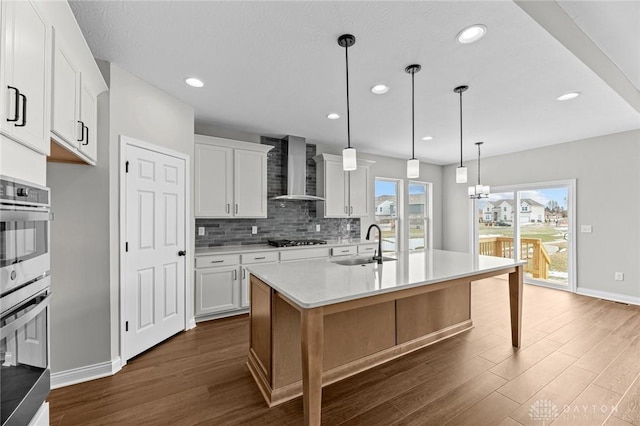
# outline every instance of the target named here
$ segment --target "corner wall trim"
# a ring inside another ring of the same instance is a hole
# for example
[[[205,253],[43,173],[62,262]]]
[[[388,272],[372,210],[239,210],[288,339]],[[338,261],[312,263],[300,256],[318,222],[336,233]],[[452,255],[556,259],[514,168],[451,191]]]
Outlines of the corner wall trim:
[[[190,330],[196,327],[196,321],[194,316],[187,321],[187,326],[185,330]]]
[[[121,359],[118,357],[110,361],[72,369],[51,374],[51,388],[55,389],[71,385],[89,381],[110,376],[118,372],[122,367]]]
[[[640,306],[640,297],[631,296],[597,290],[589,289],[578,287],[576,293],[582,295],[599,298],[612,301],[631,304]]]

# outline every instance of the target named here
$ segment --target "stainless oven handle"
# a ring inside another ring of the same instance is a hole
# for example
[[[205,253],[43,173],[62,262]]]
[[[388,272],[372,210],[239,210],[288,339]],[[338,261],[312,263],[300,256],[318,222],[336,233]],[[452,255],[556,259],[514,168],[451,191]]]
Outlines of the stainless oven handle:
[[[49,211],[44,212],[28,211],[1,210],[0,210],[0,221],[48,221],[52,220],[51,215]]]
[[[34,319],[48,307],[50,302],[50,296],[48,296],[42,300],[32,309],[23,315],[19,317],[12,322],[7,324],[0,329],[0,339],[4,339],[19,329],[27,324]]]

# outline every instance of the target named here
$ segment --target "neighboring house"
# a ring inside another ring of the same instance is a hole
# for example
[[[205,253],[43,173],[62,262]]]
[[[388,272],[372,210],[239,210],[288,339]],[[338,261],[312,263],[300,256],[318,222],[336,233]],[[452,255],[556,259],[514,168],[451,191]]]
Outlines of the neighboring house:
[[[514,200],[498,200],[494,202],[487,202],[481,210],[481,222],[486,223],[493,223],[502,222],[513,223]],[[531,199],[521,199],[519,211],[519,217],[520,223],[537,222],[543,222],[545,219],[545,207],[540,203]]]
[[[379,204],[376,208],[375,215],[380,216],[395,216],[397,211],[396,208],[395,202],[390,200],[386,200]]]

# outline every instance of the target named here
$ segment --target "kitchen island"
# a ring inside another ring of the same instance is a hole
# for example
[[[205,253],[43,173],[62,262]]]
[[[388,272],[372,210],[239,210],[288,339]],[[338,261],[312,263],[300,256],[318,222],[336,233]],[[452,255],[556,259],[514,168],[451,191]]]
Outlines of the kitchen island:
[[[522,307],[523,263],[508,259],[438,250],[426,250],[409,253],[397,253],[397,260],[351,266],[325,260],[317,260],[254,266],[249,268],[251,289],[250,320],[250,351],[247,366],[270,407],[303,395],[305,425],[320,425],[322,387],[472,328],[470,300],[471,282],[496,275],[509,274],[510,319],[513,346],[520,347]]]

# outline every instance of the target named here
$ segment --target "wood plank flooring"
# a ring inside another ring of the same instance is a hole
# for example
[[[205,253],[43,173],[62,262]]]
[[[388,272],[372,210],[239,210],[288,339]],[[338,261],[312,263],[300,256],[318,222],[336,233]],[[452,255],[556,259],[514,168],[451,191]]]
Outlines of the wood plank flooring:
[[[506,276],[475,282],[472,287],[472,318],[476,327],[462,334],[327,387],[323,391],[323,425],[528,425],[640,425],[640,308],[528,285],[524,288],[523,345],[518,351],[510,346],[508,293]],[[248,349],[248,316],[199,323],[195,329],[181,333],[132,360],[115,376],[54,390],[50,393],[51,425],[300,425],[303,418],[301,397],[269,410],[245,365]]]

